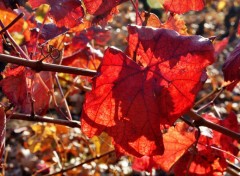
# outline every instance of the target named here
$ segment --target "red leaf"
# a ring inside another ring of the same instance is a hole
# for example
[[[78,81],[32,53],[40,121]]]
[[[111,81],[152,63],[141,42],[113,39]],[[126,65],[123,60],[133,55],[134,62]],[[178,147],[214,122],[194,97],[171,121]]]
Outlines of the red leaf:
[[[169,128],[168,132],[164,134],[163,135],[163,139],[165,150],[163,155],[161,156],[153,156],[153,160],[156,164],[158,166],[163,170],[167,172],[171,169],[171,168],[176,162],[192,145],[195,141],[195,130],[184,123],[177,123],[175,127],[173,127]]]
[[[116,14],[117,12],[116,8],[115,7],[120,4],[129,0],[83,0],[88,13],[96,16],[94,20],[94,23],[99,23],[104,24],[111,19],[112,15]]]
[[[99,26],[93,26],[89,28],[78,33],[73,37],[71,45],[67,48],[66,49],[68,50],[64,52],[68,54],[69,53],[68,51],[71,50],[70,54],[71,53],[77,52],[80,50],[84,49],[91,40],[94,40],[95,43],[101,45],[105,45],[110,38],[110,32],[108,28],[103,28]]]
[[[152,167],[159,168],[160,168],[166,172],[168,172],[171,168],[176,162],[192,145],[195,141],[195,130],[184,123],[182,121],[181,123],[177,123],[175,127],[173,127],[169,128],[167,133],[163,134],[163,141],[165,149],[163,155],[158,155],[150,157],[146,156],[140,158],[136,158],[133,163],[133,169],[139,171],[151,171]]]
[[[164,24],[163,23],[161,27],[167,29],[171,29],[176,31],[180,34],[182,35],[186,35],[188,34],[187,32],[187,28],[185,24],[185,21],[182,19],[181,19],[179,15],[175,14],[173,16],[172,14]]]
[[[199,36],[182,36],[171,30],[131,26],[129,28],[129,50],[131,54],[136,53],[137,63],[136,63],[122,52],[112,48],[106,50],[98,75],[94,80],[92,92],[87,94],[82,117],[82,130],[87,136],[91,137],[105,131],[113,138],[115,146],[119,152],[129,153],[138,157],[142,155],[161,155],[164,151],[162,140],[161,127],[172,123],[184,113],[191,108],[197,92],[201,88],[202,84],[201,76],[204,71],[205,67],[213,61],[213,47],[210,41]]]
[[[2,8],[0,6],[0,19],[6,27],[9,23],[10,23],[17,17],[17,13],[15,13],[15,12],[8,9]],[[8,29],[9,32],[22,32],[24,24],[24,20],[23,19],[19,19],[15,24]]]
[[[231,53],[230,55],[225,62],[222,69],[223,69],[224,77],[225,81],[229,81],[238,80],[239,82],[240,78],[240,71],[239,73],[240,65],[240,42]]]
[[[4,150],[5,146],[5,141],[6,125],[6,118],[4,110],[1,106],[0,109],[0,165],[2,161],[1,160]]]
[[[215,53],[215,57],[217,57],[226,47],[229,41],[229,37],[227,37],[222,40],[223,41],[214,42]]]
[[[6,72],[8,76],[2,80],[0,84],[1,84],[3,92],[12,103],[19,108],[20,108],[21,112],[27,113],[31,113],[32,108],[31,107],[31,103],[29,95],[30,91],[31,92],[33,100],[35,101],[34,104],[34,109],[36,114],[41,115],[45,114],[48,108],[50,99],[50,96],[48,92],[40,80],[36,75],[36,74],[29,70],[25,70],[23,67],[19,67],[24,69],[22,69],[18,70],[19,66],[15,72],[14,71],[10,72],[10,74]],[[53,85],[51,80],[51,73],[49,72],[40,72],[39,74],[43,81],[49,89],[51,89]]]
[[[109,48],[105,53],[100,70],[100,76],[95,79],[92,92],[87,95],[82,118],[82,129],[86,135],[91,136],[99,134],[104,130],[111,136],[113,137],[114,143],[119,144],[119,147],[121,147],[127,152],[137,156],[155,154],[161,154],[163,151],[162,137],[160,127],[160,120],[157,111],[157,107],[154,101],[153,95],[151,93],[151,84],[143,85],[145,81],[143,74],[143,69],[120,51],[112,48]]]
[[[150,159],[152,159],[148,156],[144,156],[140,158],[134,158],[132,165],[132,169],[139,172],[144,171],[151,171],[154,166],[154,164],[152,164]]]
[[[185,13],[192,10],[197,11],[198,11],[203,9],[205,5],[204,0],[164,0],[164,4],[163,4],[166,11],[170,11],[174,13],[180,14]]]
[[[36,8],[43,4],[47,4],[50,5],[51,8],[49,14],[53,19],[58,27],[62,27],[64,26],[68,28],[71,28],[81,23],[84,15],[84,10],[82,6],[81,5],[81,1],[77,0],[29,0],[30,5],[34,8]]]
[[[70,56],[64,58],[62,62],[62,65],[73,66],[73,67],[86,68],[93,70],[96,70],[100,64],[101,61],[103,56],[102,52],[100,50],[96,50],[89,45],[89,46],[82,50],[80,51],[82,52],[77,52]]]
[[[88,13],[94,15],[102,15],[106,13],[107,13],[113,9],[111,8],[113,8],[122,3],[128,0],[83,0],[84,3]]]
[[[164,23],[162,23],[158,17],[155,14],[146,12],[142,12],[141,14],[141,18],[143,21],[142,23],[139,17],[137,17],[138,23],[138,25],[153,27],[157,28],[161,28],[170,29],[174,30],[182,35],[187,35],[187,28],[185,24],[184,20],[181,19],[179,15],[175,14],[170,15],[166,22]]]

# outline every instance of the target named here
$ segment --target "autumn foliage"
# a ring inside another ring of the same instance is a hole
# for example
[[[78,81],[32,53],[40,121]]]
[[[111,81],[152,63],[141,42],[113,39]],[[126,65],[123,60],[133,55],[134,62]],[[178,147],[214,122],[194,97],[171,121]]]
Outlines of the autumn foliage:
[[[79,127],[84,135],[78,138],[85,141],[91,149],[89,140],[105,138],[109,145],[113,145],[117,158],[126,155],[131,157],[133,170],[151,172],[153,168],[177,175],[221,175],[227,170],[228,162],[236,163],[239,150],[238,146],[240,128],[236,113],[232,112],[223,120],[207,112],[201,114],[192,110],[200,105],[196,101],[198,94],[203,89],[205,81],[210,78],[206,67],[217,62],[216,59],[226,46],[229,40],[225,38],[222,42],[215,42],[213,39],[191,34],[188,30],[183,19],[178,15],[193,11],[201,11],[207,5],[205,0],[165,0],[160,2],[167,19],[163,22],[154,14],[138,9],[138,1],[116,0],[30,0],[26,1],[21,0],[14,3],[0,2],[0,61],[8,63],[2,71],[1,89],[8,102],[4,102],[0,108],[0,151],[1,157],[6,157],[4,148],[7,119],[14,118],[16,114],[25,114],[30,121],[44,120],[53,108],[58,117],[53,120],[65,119],[62,125],[73,122],[72,113],[68,106],[67,95],[85,94],[83,105],[77,104],[81,112]],[[118,6],[128,3],[134,7],[136,23],[125,26],[129,36],[124,39],[126,44],[121,50],[113,46],[108,46],[108,42],[112,40],[110,25],[118,11]],[[232,90],[240,80],[240,45],[238,44],[228,57],[223,66],[224,79],[219,92],[215,91],[214,101],[224,89],[230,85]],[[39,126],[35,126],[33,130],[37,140],[51,147],[39,131]],[[46,151],[34,144],[36,139],[31,138],[27,143],[26,147],[33,147],[32,152]],[[111,149],[101,142],[99,151],[92,152],[93,158]],[[52,136],[56,133],[69,133],[68,129],[52,126],[53,133],[46,134]],[[84,70],[84,74],[74,75],[67,71],[60,71],[64,68]],[[72,84],[67,92],[62,89],[64,81]],[[71,151],[74,156],[79,153]],[[25,17],[18,17],[24,13]],[[21,60],[27,61],[25,65]],[[58,72],[64,72],[61,76]],[[212,102],[206,106],[211,106]]]

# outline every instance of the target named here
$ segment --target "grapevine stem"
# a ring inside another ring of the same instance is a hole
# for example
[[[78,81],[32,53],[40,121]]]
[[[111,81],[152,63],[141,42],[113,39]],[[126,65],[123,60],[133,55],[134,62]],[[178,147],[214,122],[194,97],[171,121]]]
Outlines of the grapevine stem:
[[[80,128],[80,122],[76,121],[63,120],[59,119],[54,119],[50,117],[44,116],[35,115],[33,119],[30,114],[14,113],[7,113],[7,118],[12,119],[22,120],[36,122],[44,122],[56,124],[61,125],[67,126],[73,128]]]
[[[191,110],[186,114],[191,117],[194,121],[193,125],[198,127],[200,126],[204,126],[212,129],[213,130],[217,131],[230,137],[236,139],[239,143],[240,139],[240,134],[233,131],[231,131],[231,130],[219,125],[212,122],[203,118],[199,115],[193,110]]]
[[[80,75],[93,77],[94,76],[95,76],[97,72],[93,70],[79,68],[53,64],[47,63],[42,62],[33,60],[26,60],[22,58],[8,55],[4,54],[0,54],[0,61],[3,62],[7,63],[11,63],[28,67],[38,72],[43,71],[48,71],[66,73]]]

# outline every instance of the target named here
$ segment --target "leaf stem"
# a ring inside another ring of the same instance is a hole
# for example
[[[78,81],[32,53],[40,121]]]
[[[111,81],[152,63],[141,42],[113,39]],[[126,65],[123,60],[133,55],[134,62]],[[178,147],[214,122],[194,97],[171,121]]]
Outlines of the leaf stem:
[[[35,115],[33,118],[30,114],[16,113],[7,113],[7,118],[12,119],[22,120],[36,122],[44,122],[56,124],[61,125],[67,126],[73,128],[79,128],[81,127],[80,122],[76,121],[63,120],[59,119],[54,119],[50,117],[44,116]]]
[[[22,58],[14,56],[12,56],[4,54],[0,54],[0,61],[2,62],[15,64],[25,66],[30,68],[36,71],[37,72],[44,71],[48,71],[66,73],[80,75],[93,77],[94,76],[95,76],[97,72],[93,70],[85,69],[74,67],[65,66],[61,65],[46,63],[40,61],[30,60],[26,60]]]

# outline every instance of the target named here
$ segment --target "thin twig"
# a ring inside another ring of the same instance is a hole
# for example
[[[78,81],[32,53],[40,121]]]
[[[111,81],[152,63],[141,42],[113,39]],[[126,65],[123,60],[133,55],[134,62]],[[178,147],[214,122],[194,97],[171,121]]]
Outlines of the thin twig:
[[[44,116],[35,115],[33,118],[30,114],[16,113],[8,113],[7,116],[7,118],[12,119],[22,120],[36,122],[42,122],[53,123],[55,124],[67,126],[73,128],[79,128],[81,127],[80,122],[76,121],[63,120],[59,119],[54,119],[50,117]]]
[[[8,31],[7,29],[5,32],[5,33],[8,39],[9,39],[11,43],[14,47],[16,51],[20,53],[21,57],[26,58],[24,59],[30,60],[30,58],[28,56],[16,42],[12,37]],[[4,30],[5,27],[1,20],[0,21],[0,25]]]
[[[116,151],[114,150],[110,150],[112,151],[109,151],[100,155],[97,156],[93,158],[87,160],[77,165],[71,166],[65,169],[62,169],[61,171],[46,175],[47,176],[51,176],[59,174],[61,174],[68,171],[81,166],[84,164],[88,163],[101,158],[110,154]]]
[[[59,80],[58,77],[58,75],[56,74],[54,75],[55,79],[55,80],[59,89],[60,93],[62,97],[65,108],[67,112],[68,118],[70,120],[72,120],[72,117],[69,109],[68,104],[67,102],[64,94]]]
[[[143,21],[138,9],[138,5],[137,7],[138,3],[138,2],[137,0],[137,5],[132,1],[134,0],[130,0],[135,10],[136,14],[136,24],[137,22],[137,16],[139,16],[139,18],[141,21],[142,24],[143,22]]]
[[[214,98],[209,102],[203,106],[196,110],[197,113],[201,111],[207,107],[214,104],[214,102],[220,95],[224,90],[223,88],[219,89],[220,90],[216,89],[219,91],[213,93],[216,94]]]
[[[38,61],[32,60],[26,60],[22,58],[8,55],[4,54],[0,54],[0,61],[3,62],[7,63],[11,63],[28,67],[36,71],[36,72],[45,71],[59,72],[64,73],[68,73],[72,74],[88,76],[92,77],[96,75],[97,72],[93,70],[85,69],[74,67],[65,66],[61,65],[46,63]]]
[[[230,82],[224,85],[223,86],[216,89],[215,89],[207,95],[202,98],[195,103],[193,107],[193,108],[199,105],[207,99],[212,96],[216,94],[217,93],[221,92],[227,88],[227,87],[235,84],[237,82],[235,81],[231,82]]]

